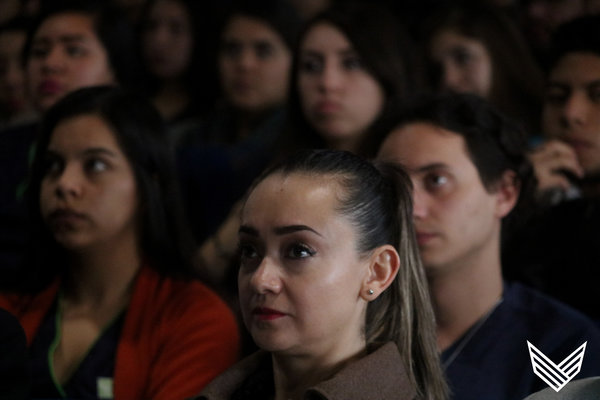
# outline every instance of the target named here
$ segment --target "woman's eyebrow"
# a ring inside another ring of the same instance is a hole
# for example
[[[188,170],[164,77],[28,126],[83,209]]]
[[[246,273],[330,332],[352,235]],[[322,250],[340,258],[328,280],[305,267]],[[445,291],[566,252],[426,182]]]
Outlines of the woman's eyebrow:
[[[290,226],[275,227],[274,231],[276,235],[283,235],[295,232],[302,231],[309,231],[314,233],[319,236],[323,236],[319,232],[308,226],[304,225],[288,225]],[[241,225],[239,229],[239,233],[247,234],[248,235],[258,237],[259,233],[257,229],[247,225]]]
[[[320,233],[308,226],[304,225],[290,225],[288,226],[278,227],[274,229],[274,232],[278,235],[283,235],[295,232],[302,231],[309,231],[314,233],[318,235],[318,236],[322,236]]]

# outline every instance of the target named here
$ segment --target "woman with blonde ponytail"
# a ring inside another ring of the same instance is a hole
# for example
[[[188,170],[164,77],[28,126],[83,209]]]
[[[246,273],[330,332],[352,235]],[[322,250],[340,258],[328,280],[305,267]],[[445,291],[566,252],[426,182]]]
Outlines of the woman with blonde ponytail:
[[[200,394],[199,399],[218,400],[251,398],[278,399],[405,399],[442,400],[448,397],[436,347],[434,317],[412,227],[412,199],[410,179],[400,167],[386,164],[376,165],[348,152],[325,150],[314,150],[298,154],[269,169],[256,181],[246,197],[242,210],[239,237],[240,266],[238,278],[241,308],[244,322],[260,351],[243,360],[215,380]]]

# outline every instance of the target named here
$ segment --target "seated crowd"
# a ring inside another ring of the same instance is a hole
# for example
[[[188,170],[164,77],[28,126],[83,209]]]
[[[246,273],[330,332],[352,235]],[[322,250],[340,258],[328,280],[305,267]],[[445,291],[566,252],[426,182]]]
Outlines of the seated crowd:
[[[0,4],[0,222],[0,399],[342,399],[495,400],[600,398],[600,301],[598,297],[600,224],[600,7],[592,0],[423,0],[418,2],[253,0],[200,1],[188,0],[10,0]],[[561,368],[571,361],[563,376],[533,366],[532,346]],[[578,360],[571,359],[578,348],[585,349]]]

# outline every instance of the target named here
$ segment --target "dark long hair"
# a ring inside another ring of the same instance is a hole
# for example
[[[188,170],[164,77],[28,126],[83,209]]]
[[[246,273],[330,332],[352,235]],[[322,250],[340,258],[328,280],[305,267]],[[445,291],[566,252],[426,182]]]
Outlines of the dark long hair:
[[[286,145],[293,151],[297,148],[325,148],[325,140],[309,123],[303,113],[297,82],[299,71],[299,52],[303,40],[311,29],[319,23],[328,23],[339,29],[348,40],[363,62],[367,71],[382,88],[385,98],[383,108],[376,119],[367,130],[364,136],[364,154],[368,156],[373,155],[376,149],[370,138],[386,125],[385,120],[393,104],[401,103],[421,89],[421,87],[414,61],[413,43],[401,27],[398,20],[384,7],[356,2],[343,2],[317,15],[305,25],[295,50],[291,76],[289,106],[289,128],[291,137],[290,144]]]
[[[600,15],[589,15],[580,17],[559,26],[553,34],[547,67],[548,74],[565,55],[576,52],[591,53],[600,57]]]
[[[313,150],[300,152],[265,171],[256,181],[253,188],[265,178],[274,174],[290,175],[296,173],[306,174],[319,178],[325,176],[334,178],[342,189],[337,211],[350,220],[357,232],[357,249],[360,254],[368,253],[379,246],[392,245],[399,254],[401,267],[394,281],[376,300],[369,302],[365,324],[365,334],[367,346],[374,347],[393,340],[397,345],[411,382],[415,386],[419,399],[438,400],[447,398],[447,390],[437,351],[435,321],[424,271],[421,263],[412,222],[412,181],[400,166],[391,164],[375,165],[358,156],[348,152],[331,150]]]
[[[45,174],[45,159],[47,149],[56,126],[64,120],[83,115],[96,115],[111,127],[118,143],[132,167],[140,200],[140,244],[142,253],[149,265],[165,276],[186,277],[190,275],[191,240],[182,222],[181,210],[171,154],[168,149],[164,125],[156,110],[144,99],[125,90],[108,86],[82,88],[69,94],[50,108],[45,116],[37,143],[26,195],[33,229],[33,245],[37,251],[29,254],[27,283],[33,284],[33,290],[38,290],[49,282],[54,276],[62,274],[65,263],[65,252],[56,242],[43,221],[39,206],[41,184]]]

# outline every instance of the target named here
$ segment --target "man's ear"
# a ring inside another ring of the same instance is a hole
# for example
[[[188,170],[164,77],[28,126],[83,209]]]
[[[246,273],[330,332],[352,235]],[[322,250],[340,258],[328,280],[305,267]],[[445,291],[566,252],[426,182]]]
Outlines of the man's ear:
[[[497,201],[496,204],[496,216],[501,219],[502,218],[509,214],[516,204],[518,200],[520,192],[520,185],[514,170],[506,170],[503,174],[499,182],[496,184],[495,193]]]
[[[369,258],[369,268],[368,273],[363,283],[360,295],[365,301],[371,301],[378,297],[387,287],[391,285],[397,274],[400,267],[399,255],[392,245],[385,245],[377,248],[373,251]]]

